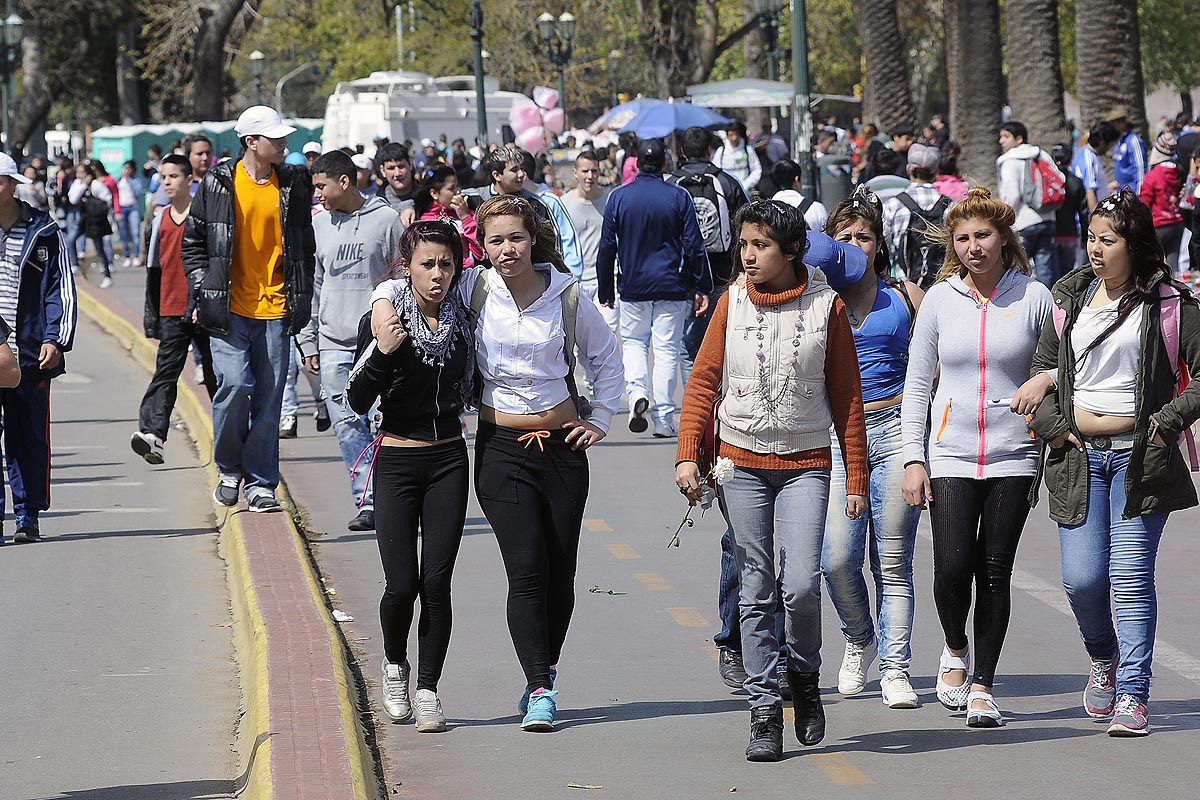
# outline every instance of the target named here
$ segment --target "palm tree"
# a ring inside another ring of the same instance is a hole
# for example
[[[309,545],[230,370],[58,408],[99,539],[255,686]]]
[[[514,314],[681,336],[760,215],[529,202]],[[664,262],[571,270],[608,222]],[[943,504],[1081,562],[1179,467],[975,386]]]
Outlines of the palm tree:
[[[1002,75],[998,0],[944,0],[950,97],[951,130],[963,149],[963,158],[958,163],[965,177],[974,182],[994,188],[996,184],[995,160],[999,150],[998,140],[1002,101]]]
[[[1077,0],[1075,12],[1076,26],[1076,54],[1081,115],[1080,126],[1089,126],[1094,122],[1111,116],[1119,109],[1125,111],[1133,127],[1146,136],[1146,121],[1137,0]]]
[[[1014,118],[1024,123],[1029,130],[1030,142],[1048,150],[1053,144],[1070,142],[1063,102],[1063,82],[1060,64],[1059,30],[1056,0],[1007,0],[1005,11],[1007,26],[1008,92]]]
[[[863,119],[874,121],[886,132],[900,124],[913,124],[915,112],[906,74],[904,41],[899,27],[895,0],[853,0],[854,15],[862,46],[866,67],[863,107]]]

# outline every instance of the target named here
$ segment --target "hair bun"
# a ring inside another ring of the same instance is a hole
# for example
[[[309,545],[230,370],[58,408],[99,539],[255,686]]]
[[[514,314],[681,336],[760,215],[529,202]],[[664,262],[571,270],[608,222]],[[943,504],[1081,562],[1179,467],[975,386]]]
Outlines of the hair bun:
[[[978,200],[990,200],[992,197],[990,190],[986,186],[974,185],[969,188],[965,199]]]

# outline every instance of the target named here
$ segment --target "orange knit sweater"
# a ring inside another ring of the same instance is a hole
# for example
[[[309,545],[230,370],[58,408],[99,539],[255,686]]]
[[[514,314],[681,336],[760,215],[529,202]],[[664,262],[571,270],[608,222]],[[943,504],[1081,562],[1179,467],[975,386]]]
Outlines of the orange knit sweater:
[[[842,299],[834,301],[828,328],[825,365],[826,385],[835,431],[841,445],[847,472],[846,494],[866,496],[868,491],[867,446],[859,367],[853,334]],[[728,293],[719,299],[686,388],[680,419],[676,462],[697,461],[705,429],[721,387],[728,315]],[[738,466],[754,469],[775,469],[788,470],[814,468],[831,469],[831,448],[825,447],[781,455],[743,450],[721,441],[720,455],[730,458]],[[779,305],[798,298],[807,286],[806,277],[797,288],[778,293],[761,293],[752,282],[745,283],[748,297],[755,306]]]

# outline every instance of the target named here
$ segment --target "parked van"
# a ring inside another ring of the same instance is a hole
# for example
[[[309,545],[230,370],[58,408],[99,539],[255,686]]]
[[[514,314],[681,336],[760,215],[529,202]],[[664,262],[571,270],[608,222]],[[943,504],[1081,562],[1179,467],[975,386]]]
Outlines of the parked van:
[[[474,76],[455,76],[435,78],[423,73],[400,71],[373,72],[369,77],[338,84],[333,94],[328,99],[322,144],[325,150],[347,146],[354,147],[362,145],[369,156],[374,154],[374,138],[382,136],[393,142],[420,141],[423,137],[435,140],[444,133],[450,142],[459,137],[469,144],[473,143],[478,133]],[[489,139],[498,142],[502,140],[502,128],[507,126],[512,105],[522,94],[500,90],[496,78],[485,78],[485,97]]]

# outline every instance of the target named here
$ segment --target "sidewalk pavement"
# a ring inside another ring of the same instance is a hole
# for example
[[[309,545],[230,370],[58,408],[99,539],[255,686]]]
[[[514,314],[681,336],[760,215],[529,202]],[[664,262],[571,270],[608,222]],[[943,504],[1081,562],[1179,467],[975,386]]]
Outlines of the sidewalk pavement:
[[[238,686],[224,567],[217,555],[211,504],[196,454],[182,431],[171,431],[172,457],[167,466],[151,470],[128,446],[146,376],[106,335],[82,319],[66,374],[53,382],[52,395],[52,505],[41,517],[43,543],[14,545],[10,495],[6,527],[9,543],[0,549],[0,582],[5,588],[5,609],[0,626],[0,670],[7,684],[0,722],[0,794],[3,798],[87,798],[91,800],[171,800],[232,797],[238,768],[234,746],[238,712]]]
[[[244,796],[250,800],[368,800],[379,795],[375,764],[357,708],[357,690],[340,634],[334,625],[309,552],[289,513],[251,514],[242,506],[232,511],[213,505],[220,529],[220,550],[227,563],[244,712],[237,734]],[[152,370],[156,343],[144,338],[141,324],[145,277],[142,269],[114,268],[115,285],[105,292],[79,277],[80,309],[116,338],[145,369]],[[212,448],[211,407],[203,390],[191,380],[193,371],[185,368],[176,410],[184,419],[199,451],[207,456]],[[217,477],[210,464],[199,484],[209,493]],[[279,496],[288,511],[295,509],[283,485]],[[167,446],[168,464],[180,443],[175,440]],[[127,412],[136,419],[136,401]],[[145,373],[137,385],[144,387],[149,377]]]

